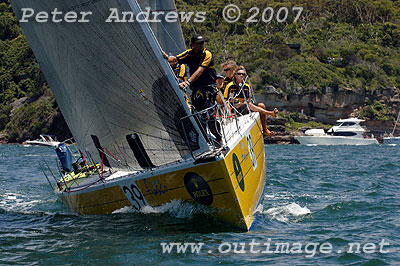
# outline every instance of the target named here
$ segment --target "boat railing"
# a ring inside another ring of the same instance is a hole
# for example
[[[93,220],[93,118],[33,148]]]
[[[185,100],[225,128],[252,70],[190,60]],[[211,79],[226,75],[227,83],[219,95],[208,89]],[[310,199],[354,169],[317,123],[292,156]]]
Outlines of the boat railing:
[[[73,192],[82,190],[90,187],[100,182],[104,182],[105,178],[104,175],[106,172],[111,175],[111,169],[105,170],[104,167],[103,162],[100,164],[96,164],[93,160],[89,152],[87,151],[88,158],[79,150],[80,155],[77,159],[74,155],[73,157],[75,162],[72,165],[73,169],[68,172],[62,169],[58,160],[56,162],[58,172],[52,169],[49,163],[45,160],[43,156],[41,162],[40,160],[39,165],[50,186],[53,190],[57,190],[61,192]],[[97,178],[93,178],[91,182],[86,182],[78,185],[79,182],[89,177],[93,177],[97,176]],[[52,178],[55,181],[51,181]]]
[[[241,128],[238,118],[243,115],[237,111],[237,109],[224,102],[223,106],[217,103],[214,105],[201,111],[194,112],[190,115],[181,118],[180,121],[184,134],[186,143],[190,150],[193,158],[194,156],[192,146],[189,140],[189,129],[186,125],[188,120],[194,119],[198,126],[202,134],[205,138],[211,150],[215,151],[218,149],[226,147],[227,143],[239,133]],[[219,134],[221,136],[214,136]],[[215,132],[216,129],[219,132]]]

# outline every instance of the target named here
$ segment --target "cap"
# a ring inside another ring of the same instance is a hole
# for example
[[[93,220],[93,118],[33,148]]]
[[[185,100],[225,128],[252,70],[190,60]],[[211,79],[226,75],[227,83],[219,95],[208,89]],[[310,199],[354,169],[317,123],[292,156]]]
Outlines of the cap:
[[[205,39],[200,35],[197,34],[193,36],[191,40],[191,43],[204,43],[205,41]]]
[[[216,77],[216,79],[224,79],[224,76],[221,74],[217,74]]]

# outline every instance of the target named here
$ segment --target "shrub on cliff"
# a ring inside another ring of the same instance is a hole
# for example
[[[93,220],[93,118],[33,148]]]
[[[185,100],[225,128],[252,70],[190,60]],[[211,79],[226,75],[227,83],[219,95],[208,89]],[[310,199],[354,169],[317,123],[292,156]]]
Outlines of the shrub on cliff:
[[[53,118],[57,114],[55,106],[54,98],[44,98],[32,103],[26,103],[15,111],[9,122],[6,127],[8,133],[9,141],[14,142],[20,142],[24,140],[29,139],[33,136],[37,136],[43,133],[48,133],[48,129],[51,125]]]
[[[364,119],[371,120],[382,120],[386,121],[390,120],[391,112],[390,110],[381,103],[377,101],[376,101],[371,105],[369,105],[361,109],[360,113],[360,117]]]

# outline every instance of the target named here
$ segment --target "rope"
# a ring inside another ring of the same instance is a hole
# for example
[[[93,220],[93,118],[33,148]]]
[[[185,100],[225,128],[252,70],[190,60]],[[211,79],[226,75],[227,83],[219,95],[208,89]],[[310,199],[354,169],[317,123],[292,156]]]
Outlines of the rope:
[[[118,162],[120,163],[121,161],[114,156],[107,148],[102,148],[104,149]]]
[[[70,190],[66,192],[75,192],[84,190],[94,185],[100,181],[102,181],[100,179],[94,182],[95,183],[89,184],[88,186],[78,189],[74,190]]]

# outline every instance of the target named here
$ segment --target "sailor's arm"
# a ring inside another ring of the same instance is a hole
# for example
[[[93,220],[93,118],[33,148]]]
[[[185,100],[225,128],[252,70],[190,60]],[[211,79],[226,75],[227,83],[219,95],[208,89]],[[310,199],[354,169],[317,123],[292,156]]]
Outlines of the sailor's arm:
[[[164,51],[162,49],[162,54],[164,58],[168,60],[169,59],[173,59],[175,61],[178,59],[176,58],[178,57],[169,55]]]
[[[200,66],[190,77],[187,81],[180,83],[181,88],[183,88],[187,86],[190,86],[190,84],[197,80],[203,73],[205,69],[204,67]]]
[[[204,57],[200,63],[200,65],[198,68],[185,83],[187,83],[186,84],[182,86],[190,86],[191,83],[194,82],[202,75],[206,68],[209,68],[213,58],[212,53],[206,50],[205,52],[205,56]],[[187,50],[187,51],[177,56],[183,58],[188,55],[188,51],[190,50]]]

